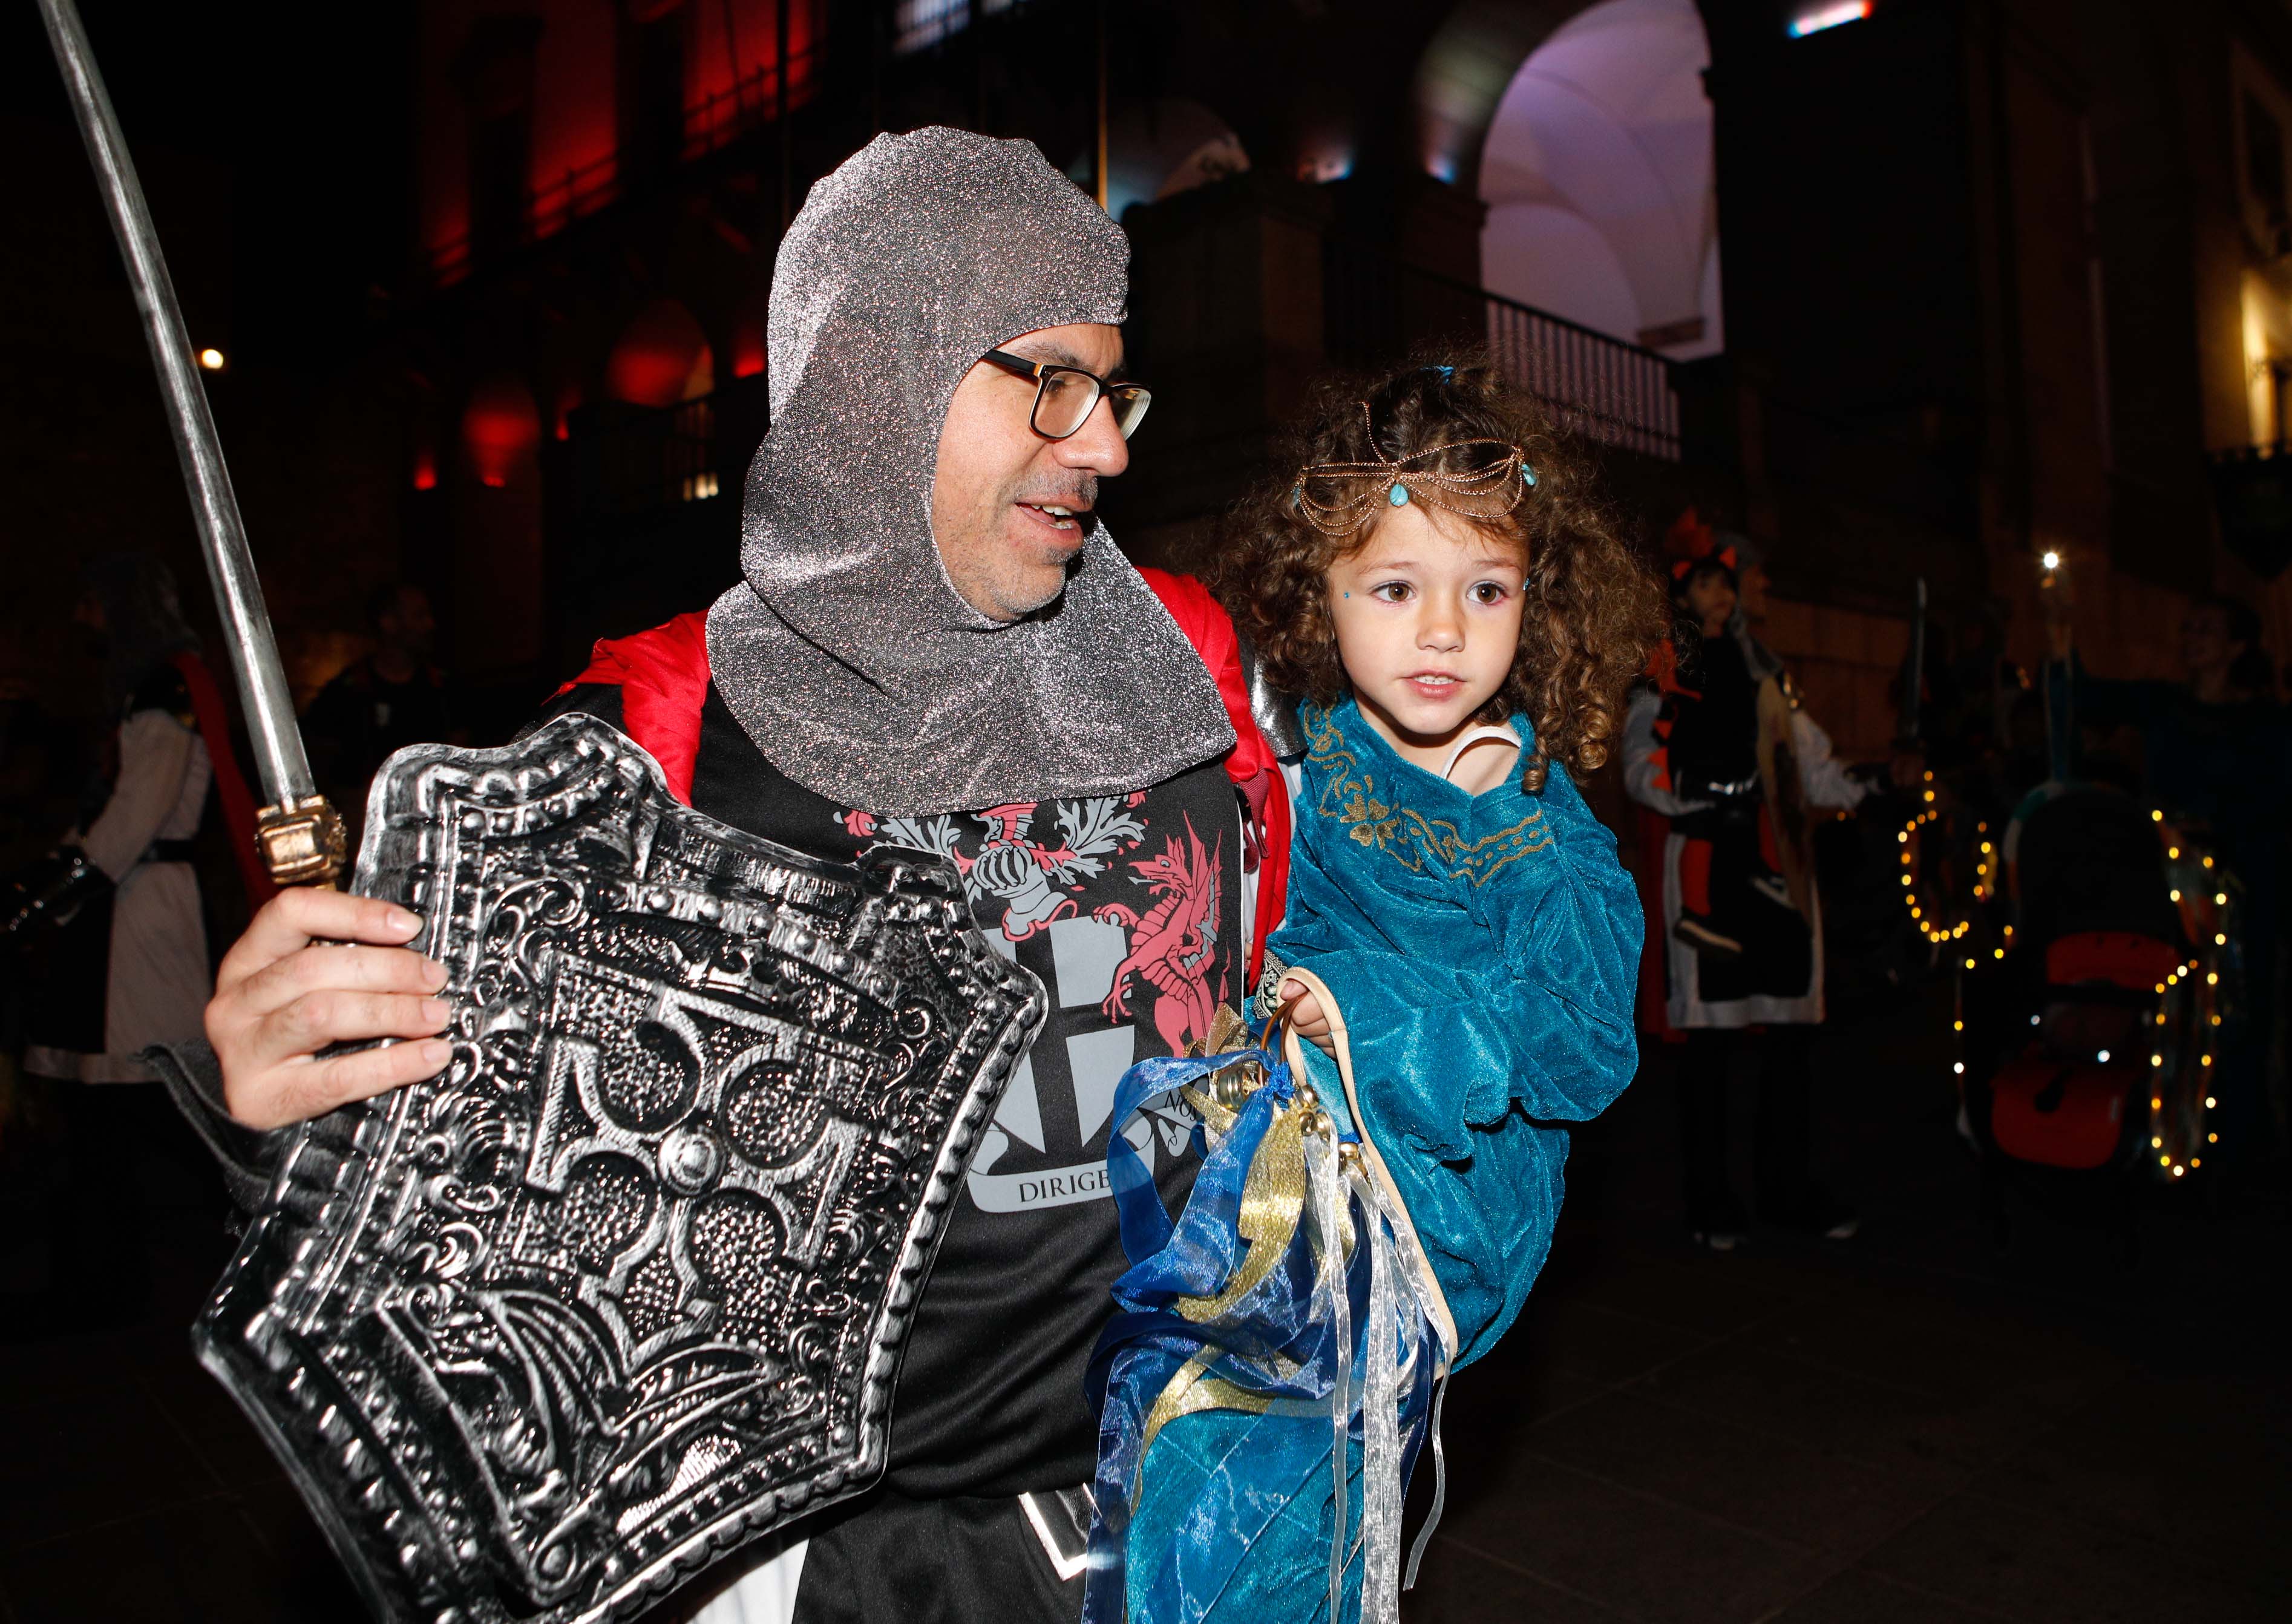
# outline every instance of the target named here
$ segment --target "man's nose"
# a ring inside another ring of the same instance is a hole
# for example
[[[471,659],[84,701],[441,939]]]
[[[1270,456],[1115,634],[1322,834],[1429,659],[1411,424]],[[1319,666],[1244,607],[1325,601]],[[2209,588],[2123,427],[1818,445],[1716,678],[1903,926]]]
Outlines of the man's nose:
[[[1080,428],[1064,439],[1052,443],[1058,459],[1065,467],[1093,472],[1102,477],[1113,477],[1126,471],[1128,461],[1127,446],[1116,424],[1111,401],[1102,396]]]

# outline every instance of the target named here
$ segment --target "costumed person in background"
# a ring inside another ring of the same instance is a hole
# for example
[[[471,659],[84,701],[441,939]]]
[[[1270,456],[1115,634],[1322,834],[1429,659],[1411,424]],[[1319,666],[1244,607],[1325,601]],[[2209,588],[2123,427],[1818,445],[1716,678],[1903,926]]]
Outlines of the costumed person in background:
[[[1172,1238],[1117,1285],[1124,1310],[1094,1364],[1107,1383],[1089,1620],[1391,1619],[1397,1601],[1400,1496],[1427,1427],[1434,1378],[1486,1354],[1521,1312],[1554,1232],[1571,1123],[1593,1119],[1629,1083],[1637,1062],[1631,1005],[1642,920],[1633,885],[1570,776],[1603,764],[1619,731],[1625,691],[1666,626],[1659,587],[1603,518],[1578,456],[1555,439],[1542,412],[1479,361],[1410,369],[1368,389],[1332,389],[1300,432],[1292,473],[1246,505],[1219,586],[1273,689],[1304,696],[1287,913],[1267,945],[1261,998],[1315,1048],[1299,1051],[1312,1094],[1335,1120],[1338,1145],[1295,1147],[1263,1101],[1222,1124],[1227,1131]],[[1313,1252],[1331,1260],[1335,1213],[1295,1195],[1316,1153],[1365,1179],[1349,1268],[1328,1261],[1328,1314],[1315,1315]],[[1168,1226],[1142,1204],[1134,1231],[1151,1240]]]
[[[1646,869],[1648,935],[1649,1025],[1684,1035],[1678,1075],[1687,1225],[1698,1246],[1731,1250],[1747,1232],[1748,1219],[1727,1171],[1727,1094],[1730,1068],[1739,1048],[1750,1047],[1761,1071],[1754,1160],[1759,1217],[1779,1226],[1839,1240],[1852,1237],[1860,1223],[1854,1211],[1811,1175],[1812,1033],[1823,1018],[1821,923],[1808,837],[1808,808],[1855,808],[1868,791],[1834,760],[1829,738],[1800,707],[1780,661],[1752,634],[1739,592],[1742,543],[1723,546],[1690,509],[1668,534],[1673,600],[1692,652],[1682,658],[1670,643],[1658,647],[1651,680],[1634,697],[1624,735],[1626,793],[1650,813]]]
[[[258,901],[274,893],[254,856],[253,801],[231,753],[223,700],[183,617],[172,572],[149,554],[122,552],[91,561],[76,617],[102,653],[106,697],[117,721],[106,785],[82,827],[67,833],[45,877],[17,887],[34,915],[21,925],[27,990],[25,1071],[62,1084],[69,1163],[53,1216],[52,1326],[83,1329],[92,1318],[133,1319],[148,1286],[139,1156],[174,1125],[141,1051],[197,1036],[213,979],[195,846],[213,798],[220,801],[229,836],[245,858],[238,877]]]
[[[1114,1086],[1141,1054],[1180,1053],[1206,1038],[1212,1011],[1243,998],[1255,931],[1279,911],[1279,865],[1245,858],[1287,852],[1287,807],[1272,758],[1251,718],[1231,624],[1198,582],[1133,570],[1093,514],[1101,481],[1123,473],[1148,392],[1121,380],[1128,244],[1118,227],[1029,143],[933,127],[876,140],[815,186],[779,249],[771,304],[771,425],[747,479],[741,581],[707,610],[609,644],[549,708],[610,721],[654,755],[673,793],[721,821],[816,857],[850,862],[880,844],[940,852],[963,874],[979,930],[1046,985],[1051,1014],[972,1161],[904,1345],[882,1485],[810,1521],[698,1614],[709,1624],[927,1620],[1052,1624],[1077,1617],[1096,1434],[1082,1378],[1124,1259],[1104,1165]],[[298,890],[269,908],[226,960],[206,1019],[217,1063],[191,1077],[246,1125],[267,1128],[433,1074],[446,1061],[443,966],[402,948],[418,925],[378,901]],[[1191,1115],[1174,1103],[1152,1110],[1133,1139],[1166,1198],[1182,1200],[1195,1174]],[[335,1041],[387,1035],[416,1040],[359,1054],[319,1056]]]
[[[367,609],[376,643],[375,651],[343,670],[319,691],[302,717],[302,729],[318,783],[344,817],[354,842],[364,816],[366,792],[375,772],[391,755],[411,743],[466,743],[458,696],[446,672],[432,662],[437,627],[429,598],[420,586],[391,582],[373,593]]]
[[[2048,676],[2058,702],[2065,678],[2073,675],[2071,715],[2078,730],[2105,737],[2119,728],[2137,731],[2147,803],[2211,844],[2219,860],[2243,885],[2239,934],[2244,957],[2244,1017],[2222,1057],[2218,1155],[2233,1168],[2280,1151],[2271,1078],[2280,948],[2286,925],[2287,838],[2292,832],[2292,719],[2278,699],[2258,616],[2249,605],[2231,597],[2213,594],[2192,602],[2180,628],[2186,683],[2103,680],[2087,675],[2069,646],[2067,620],[2056,611],[2049,626],[2054,659]],[[2078,765],[2088,777],[2097,764],[2089,750]]]

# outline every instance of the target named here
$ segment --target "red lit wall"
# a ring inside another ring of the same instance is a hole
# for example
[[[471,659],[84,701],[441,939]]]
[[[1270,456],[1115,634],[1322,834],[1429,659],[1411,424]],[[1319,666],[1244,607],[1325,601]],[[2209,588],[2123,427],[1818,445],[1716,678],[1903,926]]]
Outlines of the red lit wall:
[[[695,9],[688,57],[688,144],[704,149],[719,144],[737,132],[742,119],[771,118],[779,92],[774,0],[732,0],[731,4],[700,4]],[[791,67],[787,89],[790,106],[799,105],[810,95],[814,81],[812,52],[824,34],[825,0],[791,0],[788,24]]]
[[[544,237],[614,199],[616,182],[617,0],[423,0],[419,27],[418,216],[422,244],[440,279],[452,280],[467,271],[469,118],[456,67],[476,25],[488,17],[537,19],[541,25],[534,53],[530,175],[532,230]],[[770,118],[778,95],[774,0],[686,0],[686,146],[693,156],[732,139],[745,125]],[[811,53],[824,36],[825,0],[791,0],[789,101],[798,105],[812,93]]]
[[[763,375],[767,369],[769,297],[766,290],[757,290],[745,298],[735,311],[731,344],[731,368],[734,378],[745,378]]]

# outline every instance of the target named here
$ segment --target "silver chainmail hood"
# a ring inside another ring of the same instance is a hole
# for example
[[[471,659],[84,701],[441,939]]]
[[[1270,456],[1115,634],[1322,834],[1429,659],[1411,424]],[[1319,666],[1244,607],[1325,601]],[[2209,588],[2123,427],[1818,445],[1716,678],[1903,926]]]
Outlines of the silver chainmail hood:
[[[878,138],[813,188],[778,254],[770,312],[771,428],[749,468],[743,520],[742,583],[715,602],[706,622],[711,672],[730,708],[763,754],[787,777],[842,805],[884,815],[945,812],[1140,789],[1224,753],[1235,738],[1215,685],[1196,653],[1101,525],[1093,527],[1059,601],[1014,625],[997,622],[970,607],[952,588],[932,538],[931,505],[939,432],[956,388],[983,353],[1029,331],[1072,323],[1118,323],[1126,315],[1127,244],[1121,230],[1027,142],[930,128]]]

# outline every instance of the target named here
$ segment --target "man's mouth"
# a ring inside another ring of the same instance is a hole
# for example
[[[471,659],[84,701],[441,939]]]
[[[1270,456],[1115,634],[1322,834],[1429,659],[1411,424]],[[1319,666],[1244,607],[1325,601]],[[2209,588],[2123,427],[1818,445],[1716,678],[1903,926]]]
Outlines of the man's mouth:
[[[1037,521],[1058,531],[1078,535],[1091,517],[1091,509],[1054,503],[1032,503],[1021,502],[1017,505],[1023,510],[1034,515]]]

